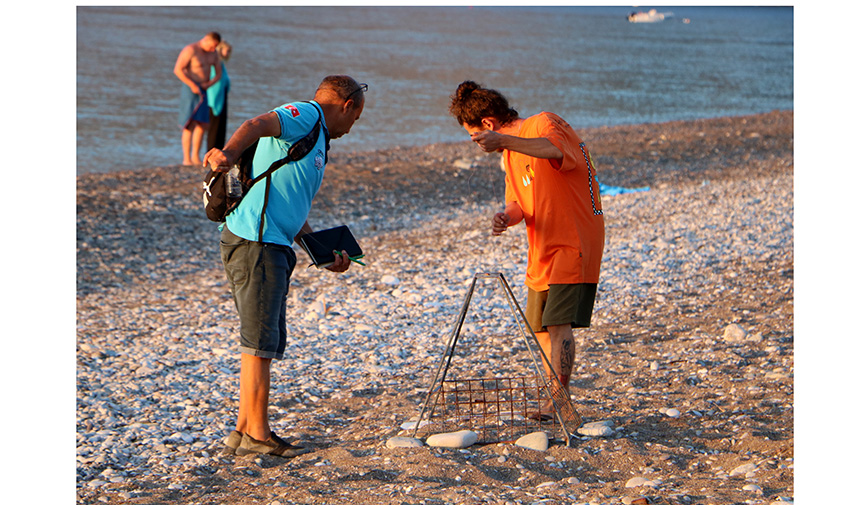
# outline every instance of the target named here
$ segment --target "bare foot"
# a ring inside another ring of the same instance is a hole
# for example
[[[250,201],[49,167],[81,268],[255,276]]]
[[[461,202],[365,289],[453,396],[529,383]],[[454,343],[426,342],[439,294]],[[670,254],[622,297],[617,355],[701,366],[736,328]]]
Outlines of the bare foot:
[[[551,420],[554,413],[553,405],[551,400],[547,399],[539,408],[538,411],[530,412],[528,416],[531,419],[536,420],[547,421]]]

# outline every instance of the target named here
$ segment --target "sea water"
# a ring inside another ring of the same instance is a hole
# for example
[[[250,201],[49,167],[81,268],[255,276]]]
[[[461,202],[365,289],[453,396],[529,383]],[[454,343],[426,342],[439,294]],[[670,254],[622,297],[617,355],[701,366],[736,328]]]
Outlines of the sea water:
[[[548,109],[561,115],[576,128],[633,124],[748,114],[793,108],[794,46],[793,7],[669,7],[656,9],[673,15],[661,23],[629,23],[626,18],[631,8],[613,6],[595,7],[207,7],[100,6],[77,8],[77,173],[102,172],[178,164],[182,159],[177,113],[181,83],[172,73],[180,49],[214,30],[233,45],[233,55],[227,64],[230,80],[228,136],[245,120],[289,101],[309,100],[324,75],[344,73],[369,84],[364,112],[350,134],[333,142],[334,153],[467,140],[465,132],[448,113],[449,98],[461,81],[470,79],[503,92],[523,117]]]

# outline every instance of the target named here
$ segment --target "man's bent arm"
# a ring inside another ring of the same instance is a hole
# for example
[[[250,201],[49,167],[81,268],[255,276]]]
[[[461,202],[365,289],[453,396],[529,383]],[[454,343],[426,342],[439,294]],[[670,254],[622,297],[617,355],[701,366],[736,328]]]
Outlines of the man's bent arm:
[[[500,133],[490,130],[485,130],[476,132],[471,135],[472,141],[476,142],[486,152],[495,152],[503,149],[518,152],[535,158],[552,159],[559,159],[563,158],[563,152],[559,149],[548,139],[543,137],[537,138],[524,138]]]
[[[559,159],[563,158],[563,152],[548,139],[543,137],[537,138],[527,138],[505,135],[502,141],[503,148],[509,150],[521,153],[535,158],[550,159]]]
[[[186,70],[190,62],[191,57],[193,53],[191,46],[188,46],[180,52],[174,67],[174,73],[180,81],[181,81],[186,85],[194,92],[199,94],[200,89],[196,82],[188,76]]]
[[[517,201],[511,201],[513,202],[508,202],[505,209],[505,213],[510,217],[510,221],[508,222],[508,226],[513,226],[521,222],[524,217],[522,209]]]

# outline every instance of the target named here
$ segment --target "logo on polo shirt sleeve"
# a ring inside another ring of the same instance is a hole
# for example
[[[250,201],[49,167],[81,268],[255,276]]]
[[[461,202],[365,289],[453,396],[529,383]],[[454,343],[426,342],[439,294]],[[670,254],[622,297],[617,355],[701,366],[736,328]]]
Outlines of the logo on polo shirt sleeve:
[[[285,109],[286,109],[291,113],[293,117],[298,117],[300,114],[300,110],[299,112],[298,108],[291,104],[287,104],[289,105],[285,105]]]

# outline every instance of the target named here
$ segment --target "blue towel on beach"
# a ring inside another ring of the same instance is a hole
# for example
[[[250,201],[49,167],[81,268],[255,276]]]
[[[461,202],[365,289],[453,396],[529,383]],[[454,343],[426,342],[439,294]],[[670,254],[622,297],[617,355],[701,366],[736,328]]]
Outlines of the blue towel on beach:
[[[181,128],[186,128],[192,120],[201,123],[209,123],[209,107],[205,92],[201,95],[194,94],[187,85],[183,84],[180,95],[179,106],[179,114],[178,121]]]
[[[635,188],[626,188],[617,186],[613,186],[605,185],[599,182],[600,194],[604,196],[611,196],[629,193],[641,192],[650,190],[650,187],[646,186]]]

